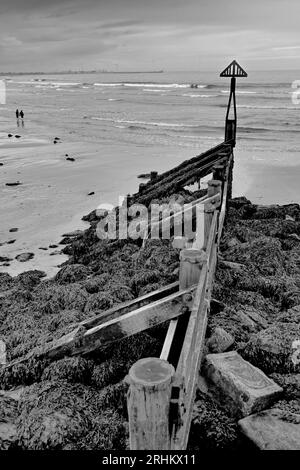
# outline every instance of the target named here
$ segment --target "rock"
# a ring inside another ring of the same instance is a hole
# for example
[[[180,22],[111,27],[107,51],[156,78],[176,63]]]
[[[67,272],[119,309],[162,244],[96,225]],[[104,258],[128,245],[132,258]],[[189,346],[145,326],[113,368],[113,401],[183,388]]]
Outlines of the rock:
[[[11,232],[16,232],[20,229],[16,228],[12,228],[8,231]]]
[[[204,374],[213,385],[221,400],[233,416],[240,417],[244,417],[269,407],[279,396],[282,392],[282,388],[278,386],[275,382],[267,377],[262,371],[243,359],[236,351],[232,351],[225,353],[207,355],[204,365]]]
[[[300,372],[299,356],[300,347],[297,341],[300,343],[300,324],[294,323],[275,322],[273,325],[252,336],[246,345],[242,353],[245,358],[255,365],[260,367],[267,373],[277,372],[280,373]]]
[[[88,193],[88,196],[94,195],[96,193],[92,191],[93,192]]]
[[[256,332],[262,329],[266,329],[269,326],[268,323],[260,313],[254,308],[250,306],[246,306],[236,312],[236,314],[241,321],[249,330],[250,331]]]
[[[294,233],[289,235],[288,234],[287,238],[298,241],[300,241],[300,239],[299,235],[298,235]]]
[[[59,284],[72,283],[86,279],[89,274],[91,274],[91,270],[87,267],[83,265],[79,264],[74,264],[70,265],[65,266],[56,274],[55,279]]]
[[[34,257],[34,254],[32,253],[22,253],[24,254],[17,255],[15,259],[16,259],[20,262],[26,262],[30,260]]]
[[[54,248],[58,248],[58,245],[54,244],[50,244],[52,245],[49,245],[49,248],[53,249]]]
[[[289,309],[285,312],[280,312],[276,317],[276,321],[286,323],[299,323],[300,325],[300,305],[297,305]]]
[[[60,138],[59,137],[55,137],[54,140],[60,140]]]
[[[13,186],[17,186],[22,184],[22,183],[18,181],[16,182],[10,183],[6,183],[6,186],[12,187]]]
[[[274,408],[275,409],[266,410],[243,419],[238,423],[243,433],[261,450],[300,450],[300,415]]]
[[[275,373],[270,375],[270,377],[283,388],[284,397],[289,400],[300,400],[300,374],[281,374]]]
[[[289,215],[286,215],[285,218],[285,220],[290,221],[295,221],[295,219]]]
[[[231,238],[227,243],[227,247],[230,248],[234,247],[241,244],[240,243],[237,239],[238,238],[233,237],[235,238]]]
[[[8,239],[7,244],[12,244],[16,242],[16,239],[11,239],[13,240],[9,240]]]
[[[225,269],[230,269],[234,270],[239,271],[243,270],[245,267],[246,266],[240,263],[237,263],[224,260],[221,259],[219,262],[219,267]]]
[[[17,439],[17,428],[15,424],[8,422],[1,422],[0,420],[0,450],[7,450],[13,447]]]
[[[16,401],[19,401],[23,392],[25,389],[25,387],[21,386],[20,386],[13,389],[7,391],[5,390],[0,390],[0,396],[7,397]]]
[[[17,401],[8,396],[2,395],[1,393],[0,398],[0,450],[6,450],[11,449],[16,446],[17,436],[17,432],[16,421],[18,414],[18,405]]]
[[[13,137],[13,134],[10,134],[9,132],[8,136],[9,138]]]
[[[66,159],[67,161],[71,161],[74,162],[75,160],[75,158],[71,157],[67,157]]]
[[[213,333],[209,339],[208,338],[207,344],[206,344],[210,352],[215,353],[220,353],[225,351],[229,349],[234,343],[234,338],[230,333],[226,332],[223,328],[219,327],[218,327],[214,329]]]
[[[57,141],[55,140],[52,142],[55,144],[57,144]]]
[[[15,135],[15,138],[19,138],[18,139],[22,137],[19,135]]]
[[[61,251],[59,250],[55,250],[57,251],[52,251],[54,252],[50,253],[50,256],[60,255],[61,253]]]
[[[4,262],[2,263],[12,261],[12,259],[7,257],[4,257],[0,256],[0,262]]]
[[[44,250],[45,251],[49,249],[46,247],[39,247],[40,250]]]
[[[76,231],[69,232],[62,235],[64,237],[80,237],[84,235],[84,231],[82,230],[74,230]]]
[[[3,166],[4,165],[1,161],[0,164],[0,166]]]

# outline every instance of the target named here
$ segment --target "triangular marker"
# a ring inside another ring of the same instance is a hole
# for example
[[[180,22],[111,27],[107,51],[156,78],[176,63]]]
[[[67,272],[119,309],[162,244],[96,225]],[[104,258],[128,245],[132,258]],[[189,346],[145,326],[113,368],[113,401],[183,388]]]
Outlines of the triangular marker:
[[[242,67],[234,60],[233,60],[229,66],[220,74],[220,77],[247,77],[248,75]]]

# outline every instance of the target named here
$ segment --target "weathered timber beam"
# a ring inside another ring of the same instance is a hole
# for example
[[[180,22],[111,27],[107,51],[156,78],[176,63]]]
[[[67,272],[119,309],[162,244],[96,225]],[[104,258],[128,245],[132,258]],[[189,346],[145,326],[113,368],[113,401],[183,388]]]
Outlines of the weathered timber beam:
[[[218,207],[221,201],[221,194],[215,194],[210,197],[207,195],[192,202],[184,206],[183,210],[175,213],[169,216],[163,218],[156,222],[149,222],[145,230],[144,240],[148,238],[150,232],[152,236],[153,234],[158,235],[159,233],[163,233],[163,227],[167,227],[169,231],[173,230],[177,223],[182,226],[189,216],[192,220],[196,218],[197,215],[196,210],[196,206],[202,205],[204,210],[212,210]]]
[[[226,155],[231,150],[231,146],[226,143],[223,143],[197,156],[183,162],[176,167],[161,174],[156,176],[155,180],[152,182],[148,182],[145,189],[152,187],[158,183],[164,180],[165,181],[170,178],[174,176],[174,174],[178,174],[179,172],[186,171],[187,167],[188,167],[194,164],[196,165],[204,163],[207,159],[211,158],[214,154],[221,154]],[[138,193],[134,195],[135,197]]]
[[[177,292],[151,304],[125,314],[118,318],[106,322],[88,330],[79,338],[75,332],[61,338],[52,344],[43,352],[42,357],[56,360],[65,356],[69,356],[81,354],[86,354],[95,350],[100,349],[114,342],[130,336],[159,324],[177,317],[188,311],[192,307],[194,288],[190,288],[183,291]]]
[[[147,305],[179,291],[179,281],[177,281],[145,295],[129,301],[118,305],[108,310],[102,312],[93,317],[83,321],[77,325],[83,325],[87,329],[89,329],[119,317],[133,310],[139,309],[145,305]]]
[[[211,296],[211,289],[215,271],[217,255],[217,243],[216,239],[218,226],[218,211],[214,211],[206,247],[206,261],[204,260],[196,293],[185,337],[176,371],[177,381],[183,380],[183,387],[180,388],[179,397],[179,410],[181,410],[181,417],[180,424],[174,423],[173,427],[171,447],[175,450],[182,450],[186,449],[192,417],[192,410],[196,392],[197,380],[204,345],[207,323],[207,313]]]
[[[174,175],[170,178],[143,190],[143,192],[134,196],[134,202],[144,203],[149,203],[151,199],[156,198],[163,194],[168,194],[177,190],[180,188],[192,183],[205,176],[212,172],[215,164],[223,161],[224,157],[215,156],[215,157],[205,164],[203,163],[196,165],[192,165],[185,170],[183,170],[180,174]]]

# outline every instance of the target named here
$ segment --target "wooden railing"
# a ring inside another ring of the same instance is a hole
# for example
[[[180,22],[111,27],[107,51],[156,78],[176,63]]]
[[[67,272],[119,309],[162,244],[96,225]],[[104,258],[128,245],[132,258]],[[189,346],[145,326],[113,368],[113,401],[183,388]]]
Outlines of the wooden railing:
[[[220,176],[219,180],[213,179],[209,182],[208,195],[195,202],[199,213],[204,215],[197,218],[197,226],[196,235],[192,245],[187,241],[187,246],[180,251],[179,291],[183,292],[191,289],[188,295],[192,297],[192,306],[188,313],[171,319],[160,357],[142,359],[132,366],[126,379],[130,386],[128,396],[128,405],[130,440],[130,447],[134,450],[184,450],[187,446],[192,417],[192,413],[206,332],[207,320],[217,259],[219,243],[225,219],[228,187],[232,165],[232,154],[223,165],[215,168],[214,176]]]

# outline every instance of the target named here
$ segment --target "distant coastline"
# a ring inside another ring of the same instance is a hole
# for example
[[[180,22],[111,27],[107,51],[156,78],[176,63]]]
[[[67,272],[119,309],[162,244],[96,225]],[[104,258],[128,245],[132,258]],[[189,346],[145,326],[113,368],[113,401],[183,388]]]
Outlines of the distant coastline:
[[[98,73],[109,74],[154,74],[161,73],[165,72],[163,70],[143,71],[120,71],[98,70],[75,71],[70,70],[69,71],[43,72],[0,72],[0,76],[4,76],[27,75],[66,75],[71,74],[69,75],[80,74],[94,74]]]

